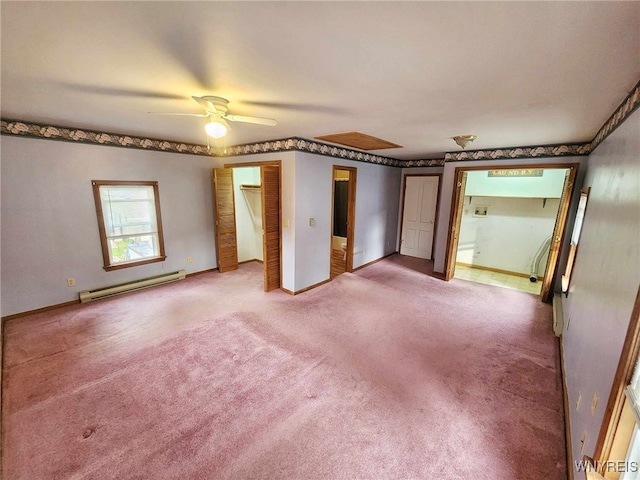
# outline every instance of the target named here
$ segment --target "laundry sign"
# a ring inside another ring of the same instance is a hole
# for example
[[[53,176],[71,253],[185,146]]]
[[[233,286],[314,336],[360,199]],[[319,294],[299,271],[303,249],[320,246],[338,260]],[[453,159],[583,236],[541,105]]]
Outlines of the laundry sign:
[[[503,169],[499,170],[488,170],[488,177],[539,177],[543,176],[543,169]]]

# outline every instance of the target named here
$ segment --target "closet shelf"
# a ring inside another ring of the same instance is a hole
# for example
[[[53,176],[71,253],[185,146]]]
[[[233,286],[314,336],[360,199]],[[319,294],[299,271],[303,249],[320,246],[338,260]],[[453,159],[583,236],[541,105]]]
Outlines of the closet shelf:
[[[240,186],[240,190],[248,190],[252,191],[259,190],[261,189],[261,185],[249,184],[241,184]]]

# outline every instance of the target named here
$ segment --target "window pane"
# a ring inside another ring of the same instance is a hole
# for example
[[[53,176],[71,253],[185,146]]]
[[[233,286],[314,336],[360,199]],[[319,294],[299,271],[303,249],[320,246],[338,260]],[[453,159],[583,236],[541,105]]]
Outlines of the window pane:
[[[111,262],[113,264],[131,261],[158,256],[158,240],[157,235],[145,235],[143,236],[135,236],[113,239],[109,239],[108,243]]]
[[[631,380],[629,388],[633,393],[636,400],[640,400],[640,357],[634,368],[634,372]],[[634,405],[637,412],[640,412],[640,405]]]
[[[156,232],[155,206],[153,190],[152,186],[128,187],[102,186],[100,188],[106,233],[107,237]]]
[[[107,199],[116,201],[119,200],[154,200],[153,186],[100,186],[101,195],[103,199]]]
[[[572,231],[571,242],[572,244],[577,245],[580,237],[582,226],[584,221],[584,217],[588,195],[582,192],[580,199],[576,215],[573,232]]]

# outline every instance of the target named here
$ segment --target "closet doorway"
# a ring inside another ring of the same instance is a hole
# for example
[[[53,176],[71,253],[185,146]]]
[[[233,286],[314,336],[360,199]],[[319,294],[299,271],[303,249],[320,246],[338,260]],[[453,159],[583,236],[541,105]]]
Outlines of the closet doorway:
[[[352,167],[334,166],[332,172],[333,191],[332,200],[332,218],[331,245],[330,278],[333,278],[343,273],[353,271],[356,189],[357,169]]]
[[[218,268],[221,273],[237,269],[240,263],[255,261],[263,263],[264,277],[264,291],[268,292],[281,287],[281,161],[273,161],[225,165],[225,168],[213,169],[213,187],[215,211],[216,239],[216,250],[218,261]]]

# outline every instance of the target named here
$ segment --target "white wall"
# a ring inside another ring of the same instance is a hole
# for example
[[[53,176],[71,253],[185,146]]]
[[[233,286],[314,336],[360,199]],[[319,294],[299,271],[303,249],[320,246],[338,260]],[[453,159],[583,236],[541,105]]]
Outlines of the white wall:
[[[529,275],[531,263],[542,243],[552,234],[560,199],[547,199],[545,203],[539,198],[470,197],[465,195],[458,250],[457,261],[464,263],[494,268]],[[488,217],[478,217],[473,215],[476,205],[488,206]],[[541,276],[544,274],[548,253],[545,254],[540,262],[537,274]]]
[[[585,185],[591,188],[568,298],[563,299],[565,327],[562,337],[570,410],[573,455],[574,459],[581,459],[580,443],[583,433],[587,434],[584,454],[593,456],[594,450],[640,281],[640,134],[640,110],[636,112],[589,155]],[[595,414],[591,414],[590,405],[595,392],[600,398]],[[581,410],[576,410],[576,399],[582,393]]]
[[[569,164],[574,163],[582,165],[586,162],[585,157],[564,157],[560,158],[530,158],[510,160],[475,161],[455,162],[449,162],[445,164],[442,181],[439,211],[434,254],[434,272],[444,273],[447,238],[449,230],[449,226],[455,169],[459,167],[474,166],[478,167],[507,166],[539,165],[550,164]],[[572,201],[576,206],[579,195],[579,187],[574,190],[574,197]],[[579,185],[583,174],[582,169],[579,167],[576,184]]]
[[[473,196],[514,197],[549,198],[560,198],[562,193],[566,170],[562,169],[545,169],[542,176],[538,177],[489,177],[487,170],[469,171],[467,177],[467,182],[465,190],[466,195]]]
[[[2,136],[2,226],[1,239],[2,301],[1,314],[5,316],[78,299],[78,291],[98,288],[182,269],[189,273],[216,268],[211,172],[215,160],[207,157],[17,137]],[[95,180],[158,180],[166,255],[166,261],[108,272],[104,271],[98,227],[91,183]],[[68,288],[66,278],[74,277],[77,285]],[[192,257],[193,263],[187,263],[187,256]]]
[[[254,260],[262,260],[263,256],[262,231],[262,206],[260,190],[245,190],[240,188],[242,184],[260,185],[260,167],[245,167],[243,168],[235,168],[233,172],[235,205],[238,259],[239,262]]]
[[[331,203],[333,187],[332,172],[332,165],[353,167],[357,168],[356,193],[356,210],[354,248],[354,268],[380,258],[395,251],[398,219],[398,204],[400,193],[401,169],[339,159],[306,153],[297,152],[295,173],[297,197],[295,213],[295,239],[296,243],[295,276],[295,290],[300,290],[328,279],[330,270],[331,233]],[[309,226],[309,218],[315,218],[315,226]]]

